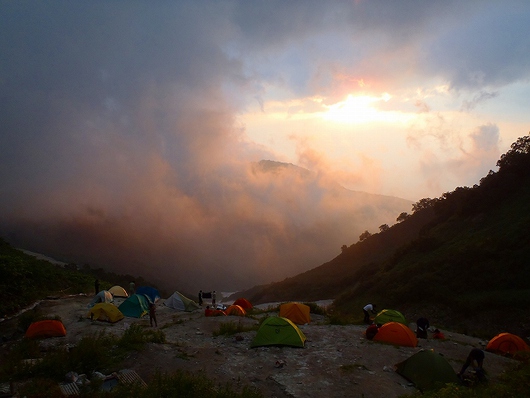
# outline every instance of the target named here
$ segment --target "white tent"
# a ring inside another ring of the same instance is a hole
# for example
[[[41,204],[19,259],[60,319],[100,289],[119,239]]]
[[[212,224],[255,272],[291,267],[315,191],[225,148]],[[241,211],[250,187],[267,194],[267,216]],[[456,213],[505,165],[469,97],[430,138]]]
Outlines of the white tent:
[[[164,305],[171,308],[181,311],[185,311],[190,312],[197,309],[202,308],[196,303],[193,300],[189,299],[177,291],[175,291],[169,298],[165,300]]]
[[[112,303],[114,300],[113,296],[109,291],[103,290],[96,295],[94,297],[88,306],[88,308],[92,308],[95,304],[100,303]]]

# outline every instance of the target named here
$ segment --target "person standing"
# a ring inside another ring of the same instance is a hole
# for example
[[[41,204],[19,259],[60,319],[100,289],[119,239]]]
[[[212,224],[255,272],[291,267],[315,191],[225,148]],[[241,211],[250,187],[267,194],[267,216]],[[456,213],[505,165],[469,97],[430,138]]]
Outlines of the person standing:
[[[370,312],[374,314],[376,314],[376,305],[374,304],[367,304],[364,308],[363,306],[364,319],[364,323],[366,324],[370,324]]]
[[[215,310],[216,302],[216,292],[215,289],[212,293],[212,305]]]
[[[153,326],[153,321],[156,327],[157,327],[156,309],[156,305],[153,303],[149,303],[149,308],[150,324],[152,328]]]
[[[202,290],[200,290],[198,296],[198,302],[201,307],[203,303],[203,299],[202,297],[203,295]]]
[[[428,338],[427,331],[430,326],[429,322],[426,318],[422,317],[420,317],[417,321],[416,337],[418,338],[422,338],[426,339]]]
[[[100,289],[100,284],[98,279],[96,279],[94,284],[95,292],[96,296],[99,293]]]
[[[129,285],[129,295],[131,295],[135,294],[135,282],[133,281],[131,281]]]
[[[484,352],[478,348],[473,348],[470,352],[463,366],[458,374],[459,378],[462,378],[467,368],[475,362],[476,362],[477,366],[475,369],[477,376],[481,379],[485,378],[483,367],[483,363],[485,356]]]

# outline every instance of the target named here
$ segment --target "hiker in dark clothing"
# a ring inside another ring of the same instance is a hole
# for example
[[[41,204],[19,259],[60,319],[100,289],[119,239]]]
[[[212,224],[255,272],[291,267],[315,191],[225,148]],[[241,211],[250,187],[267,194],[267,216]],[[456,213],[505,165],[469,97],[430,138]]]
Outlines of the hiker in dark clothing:
[[[96,279],[94,284],[95,292],[96,296],[99,293],[100,289],[100,284],[98,279]]]
[[[156,306],[154,303],[150,303],[149,306],[149,310],[150,322],[151,328],[153,325],[153,321],[156,327],[157,327],[156,310]]]
[[[427,331],[430,325],[428,320],[424,317],[420,317],[417,321],[417,325],[416,336],[418,338],[422,338],[426,339],[428,338]]]
[[[463,366],[458,374],[459,378],[462,378],[467,368],[475,362],[476,362],[477,366],[475,369],[477,376],[481,379],[485,378],[483,367],[483,363],[485,356],[484,352],[480,349],[474,347],[469,354]]]
[[[198,302],[201,307],[203,303],[203,294],[202,290],[200,290],[198,296]]]

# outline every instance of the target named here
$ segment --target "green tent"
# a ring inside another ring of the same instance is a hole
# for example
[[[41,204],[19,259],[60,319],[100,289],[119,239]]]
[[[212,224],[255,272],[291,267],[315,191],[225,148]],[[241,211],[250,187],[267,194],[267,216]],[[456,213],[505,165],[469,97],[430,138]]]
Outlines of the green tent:
[[[390,309],[384,309],[378,313],[374,319],[374,323],[378,325],[382,325],[389,322],[396,322],[401,323],[407,326],[407,322],[404,316],[399,311]]]
[[[149,312],[149,303],[148,299],[145,295],[133,294],[122,303],[118,308],[126,317],[131,317],[140,318],[145,315]]]
[[[453,368],[442,355],[436,353],[432,350],[423,350],[416,353],[404,361],[396,365],[396,372],[415,384],[418,389],[422,391],[433,390],[443,387],[448,383],[454,383],[458,384],[459,380]]]
[[[304,347],[306,337],[303,333],[293,322],[286,318],[282,317],[269,317],[263,321],[263,322],[259,328],[256,335],[251,344],[251,348],[262,346],[277,345],[281,345],[297,347]]]

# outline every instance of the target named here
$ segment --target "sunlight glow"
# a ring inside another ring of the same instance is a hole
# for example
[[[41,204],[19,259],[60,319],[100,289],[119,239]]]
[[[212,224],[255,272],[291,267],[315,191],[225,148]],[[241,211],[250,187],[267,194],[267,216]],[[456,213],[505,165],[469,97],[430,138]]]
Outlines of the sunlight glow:
[[[375,122],[385,122],[390,123],[401,122],[405,123],[411,119],[411,115],[393,111],[382,111],[377,108],[377,104],[383,102],[388,102],[392,97],[389,93],[384,93],[378,97],[364,95],[360,96],[349,95],[345,100],[332,105],[325,106],[328,110],[322,114],[322,118],[326,120],[338,123],[357,124],[363,124]]]

